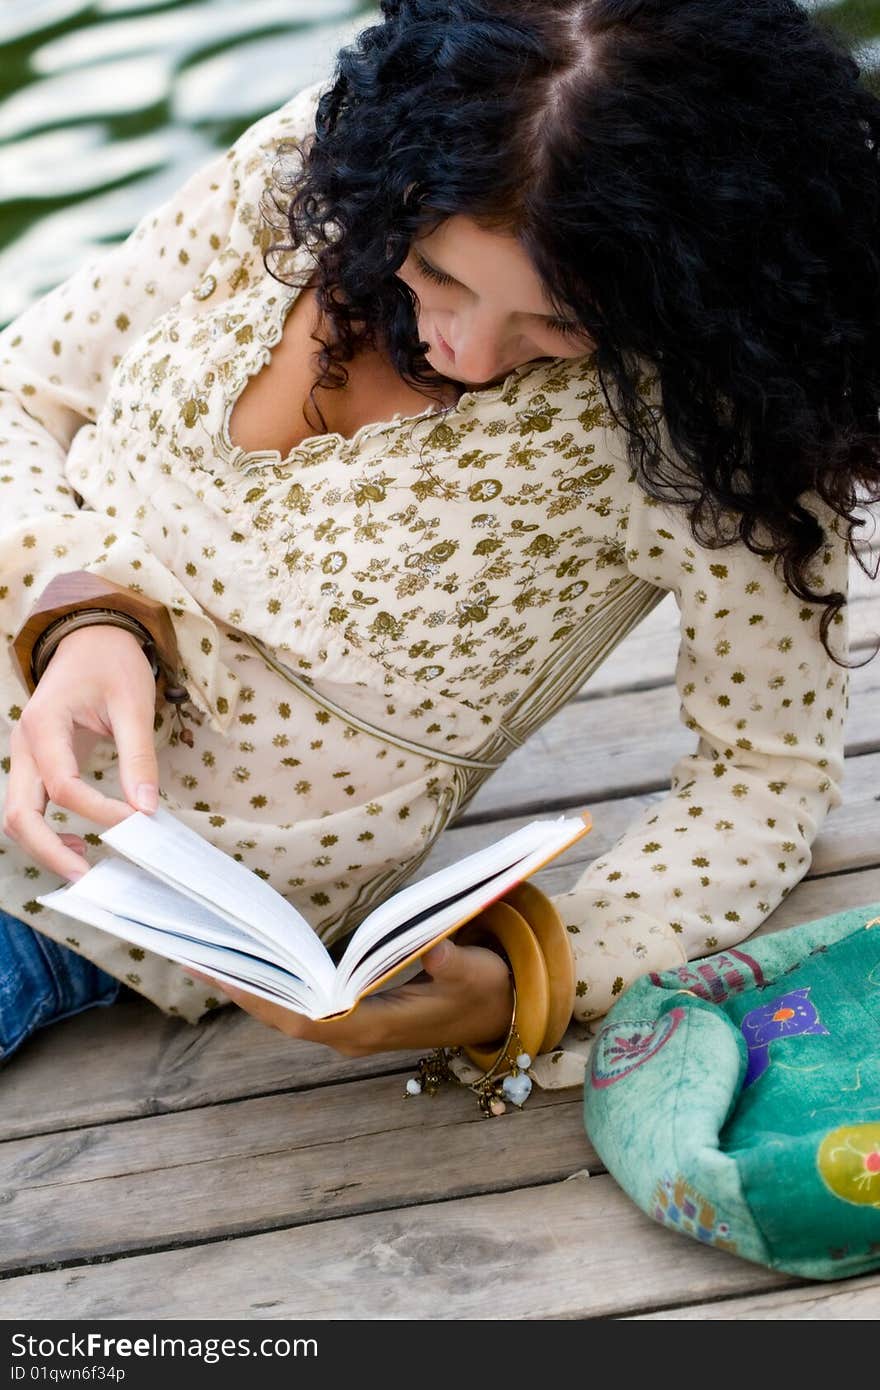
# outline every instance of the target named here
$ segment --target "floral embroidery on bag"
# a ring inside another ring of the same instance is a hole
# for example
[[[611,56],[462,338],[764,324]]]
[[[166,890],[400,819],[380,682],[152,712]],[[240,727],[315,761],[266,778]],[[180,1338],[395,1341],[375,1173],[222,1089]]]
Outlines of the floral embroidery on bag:
[[[675,1007],[658,1020],[641,1023],[632,1021],[619,1025],[607,1025],[599,1034],[592,1050],[591,1073],[592,1086],[598,1089],[607,1087],[623,1079],[658,1053],[670,1039],[685,1016],[685,1009]]]
[[[832,1131],[822,1140],[817,1153],[818,1170],[825,1184],[836,1196],[849,1203],[880,1208],[880,1123],[873,1122],[839,1127]]]

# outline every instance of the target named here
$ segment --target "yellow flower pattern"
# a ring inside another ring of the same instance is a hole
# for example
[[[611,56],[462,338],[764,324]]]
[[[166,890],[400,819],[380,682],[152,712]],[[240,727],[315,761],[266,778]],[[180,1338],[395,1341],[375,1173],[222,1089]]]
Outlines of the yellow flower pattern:
[[[296,293],[267,275],[261,257],[269,238],[259,210],[282,139],[309,135],[318,87],[263,118],[116,247],[27,311],[0,336],[0,617],[10,638],[53,575],[85,568],[164,602],[172,616],[197,717],[190,748],[160,718],[156,732],[163,801],[174,813],[286,895],[332,944],[412,871],[493,769],[548,719],[670,588],[683,612],[677,685],[697,750],[673,769],[671,795],[653,808],[557,902],[570,929],[578,980],[571,1036],[532,1070],[542,1085],[569,1085],[581,1080],[591,1024],[635,976],[743,939],[807,870],[811,838],[838,795],[846,679],[818,642],[818,611],[800,604],[768,563],[737,547],[706,552],[694,544],[681,513],[651,504],[633,478],[590,359],[535,361],[451,407],[308,439],[289,453],[245,451],[231,443],[228,420],[245,383],[268,361]],[[40,908],[34,899],[57,882],[8,841],[0,846],[1,905],[192,1022],[219,1003],[174,965],[123,944]],[[0,709],[10,726],[20,714],[24,695],[9,659],[0,670]],[[825,585],[846,585],[846,551],[832,531],[820,567]],[[111,795],[118,788],[114,750],[99,744],[88,769]],[[50,823],[97,838],[93,828],[50,806]]]

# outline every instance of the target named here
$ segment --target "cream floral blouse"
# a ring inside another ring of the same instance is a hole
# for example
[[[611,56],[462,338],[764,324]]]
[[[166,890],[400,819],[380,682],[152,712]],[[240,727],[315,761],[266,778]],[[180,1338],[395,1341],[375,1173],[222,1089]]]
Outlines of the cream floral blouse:
[[[319,86],[258,122],[129,237],[22,314],[0,337],[0,623],[9,639],[54,575],[84,568],[165,603],[172,615],[197,719],[189,748],[164,720],[157,731],[162,797],[167,808],[292,900],[330,944],[402,882],[493,769],[550,717],[669,589],[682,609],[677,684],[695,751],[673,768],[668,798],[647,810],[558,903],[570,933],[577,969],[575,1020],[561,1047],[535,1061],[534,1077],[546,1086],[580,1081],[591,1023],[637,975],[740,941],[756,928],[807,870],[815,832],[840,793],[846,676],[819,643],[819,610],[796,599],[767,562],[738,547],[712,551],[695,546],[681,513],[650,503],[633,480],[589,358],[543,361],[515,370],[502,385],[464,395],[452,410],[366,425],[349,440],[334,434],[308,439],[289,453],[245,452],[230,441],[229,415],[246,382],[268,361],[296,293],[266,274],[260,253],[271,239],[259,212],[281,139],[308,135]],[[34,900],[59,882],[7,840],[0,844],[0,906],[82,953],[165,1009],[193,1021],[220,1002],[175,965],[44,909]],[[0,712],[12,726],[26,697],[7,654],[0,677]],[[830,531],[819,582],[844,590],[847,568],[844,544]],[[118,795],[114,751],[102,742],[88,768]],[[50,805],[49,819],[98,843],[96,828]]]

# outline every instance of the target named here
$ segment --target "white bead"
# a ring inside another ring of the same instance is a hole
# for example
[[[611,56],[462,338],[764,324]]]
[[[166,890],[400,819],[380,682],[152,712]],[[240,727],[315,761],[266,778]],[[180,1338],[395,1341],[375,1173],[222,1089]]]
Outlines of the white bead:
[[[515,1075],[507,1075],[502,1082],[502,1090],[505,1098],[515,1105],[521,1107],[527,1099],[532,1089],[532,1080],[525,1072]]]
[[[420,1081],[416,1078],[411,1078],[407,1080],[406,1087],[406,1093],[409,1095],[417,1095],[421,1093],[422,1089]]]
[[[525,1052],[521,1052],[516,1058],[516,1065],[522,1070],[526,1070],[531,1066],[532,1060],[529,1054]]]

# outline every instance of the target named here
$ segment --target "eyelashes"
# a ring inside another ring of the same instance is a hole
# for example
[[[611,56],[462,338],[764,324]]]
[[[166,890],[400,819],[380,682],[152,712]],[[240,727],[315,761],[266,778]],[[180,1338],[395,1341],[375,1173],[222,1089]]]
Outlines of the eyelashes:
[[[418,251],[414,249],[413,256],[419,272],[429,281],[438,285],[447,286],[455,283],[454,278],[440,271],[424,259]],[[578,323],[569,320],[548,318],[544,321],[550,329],[566,337],[578,338],[585,336],[583,330]]]
[[[547,320],[549,326],[557,332],[564,335],[577,338],[586,336],[583,329],[576,322],[558,319]]]
[[[448,285],[453,283],[453,277],[441,272],[424,260],[418,251],[414,251],[414,257],[417,265],[420,271],[428,280],[440,285]]]

